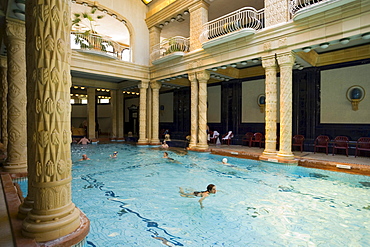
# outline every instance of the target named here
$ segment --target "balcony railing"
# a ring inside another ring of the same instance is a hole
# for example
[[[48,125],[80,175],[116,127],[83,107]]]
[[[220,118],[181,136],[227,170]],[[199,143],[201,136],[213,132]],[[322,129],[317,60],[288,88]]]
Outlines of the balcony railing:
[[[182,56],[184,52],[185,53],[189,52],[190,46],[189,38],[185,38],[180,36],[176,36],[171,38],[163,40],[162,42],[152,47],[151,60],[154,61],[156,60],[175,53],[179,54],[179,56]]]
[[[79,32],[71,32],[71,36],[72,38],[71,42],[72,49],[79,49],[82,51],[98,55],[109,57],[121,60],[126,60],[124,54],[129,48],[129,47],[112,40],[108,37],[102,36],[102,35]]]
[[[202,33],[199,40],[203,43],[216,38],[226,35],[230,33],[237,32],[244,29],[248,29],[253,32],[258,30],[264,28],[264,9],[258,10],[258,11],[252,7],[245,7],[238,10],[223,16],[211,21],[204,24]]]
[[[307,17],[312,15],[315,14],[347,4],[357,0],[290,0],[289,3],[289,10],[295,20]]]

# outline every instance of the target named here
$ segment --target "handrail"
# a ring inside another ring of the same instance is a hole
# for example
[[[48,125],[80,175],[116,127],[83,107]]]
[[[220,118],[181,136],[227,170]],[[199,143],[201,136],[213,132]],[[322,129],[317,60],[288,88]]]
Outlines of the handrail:
[[[70,35],[74,35],[74,41],[76,45],[79,45],[80,49],[85,50],[91,50],[100,52],[111,55],[111,56],[116,57],[121,60],[122,60],[122,52],[130,47],[122,45],[119,43],[110,39],[109,37],[97,34],[95,34],[80,32],[72,31]]]
[[[160,43],[152,47],[151,60],[153,61],[160,58],[173,53],[176,52],[189,52],[190,46],[190,40],[191,39],[180,36],[177,36],[166,39],[165,39]]]
[[[257,10],[252,7],[245,7],[240,9],[223,16],[211,21],[204,24],[202,29],[203,29],[200,39],[202,43],[207,41],[227,34],[233,32],[248,28],[251,29],[258,30],[264,28],[264,9]]]
[[[289,3],[289,10],[292,15],[293,15],[299,11],[300,10],[307,7],[320,3],[328,1],[331,1],[329,0],[290,0]]]

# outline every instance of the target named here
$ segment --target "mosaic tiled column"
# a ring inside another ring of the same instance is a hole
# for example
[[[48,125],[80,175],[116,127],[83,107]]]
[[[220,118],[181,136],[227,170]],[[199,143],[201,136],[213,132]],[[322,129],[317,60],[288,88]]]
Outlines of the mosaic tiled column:
[[[7,65],[8,71],[7,75],[8,87],[8,120],[7,124],[8,130],[8,144],[7,148],[8,154],[6,163],[4,166],[4,171],[12,173],[27,172],[27,113],[26,109],[27,101],[26,78],[26,63],[25,40],[25,27],[24,22],[13,21],[7,20],[6,26],[7,44]]]
[[[198,142],[198,96],[199,98],[198,91],[198,82],[195,73],[189,73],[188,76],[189,81],[190,79],[191,91],[191,119],[191,137],[189,145],[190,150],[191,149],[196,147]]]
[[[140,90],[140,94],[139,113],[139,137],[138,144],[141,145],[146,145],[148,144],[147,131],[146,127],[147,117],[146,100],[147,102],[147,90],[149,85],[149,81],[142,81],[138,86]]]
[[[72,165],[70,148],[71,138],[70,111],[71,113],[70,96],[71,79],[70,74],[70,59],[71,55],[70,44],[70,31],[71,23],[70,0],[55,1],[47,0],[27,0],[26,20],[27,28],[27,57],[28,83],[32,83],[35,88],[34,100],[35,128],[33,143],[29,144],[35,146],[35,157],[33,170],[28,176],[34,176],[32,186],[35,191],[35,195],[33,207],[23,222],[23,236],[34,238],[39,242],[53,240],[74,232],[80,225],[80,212],[72,202],[71,197],[71,169]]]
[[[294,156],[291,150],[292,138],[292,69],[294,64],[295,58],[294,54],[291,51],[286,53],[278,54],[277,58],[280,69],[280,142],[278,156],[287,159],[293,159]]]
[[[4,146],[5,150],[7,149],[8,138],[7,127],[8,112],[7,99],[8,92],[7,71],[7,58],[2,56],[0,58],[0,70],[1,90],[1,96],[2,100],[1,105],[1,114],[2,112],[1,121],[1,140]]]
[[[265,12],[265,26],[268,27],[287,22],[289,20],[290,16],[288,8],[288,1],[286,0],[264,0],[265,2],[265,8],[264,14]]]
[[[189,7],[190,17],[190,50],[192,51],[203,48],[199,38],[203,30],[203,24],[204,24],[209,21],[208,20],[208,10],[209,4],[202,0],[196,2],[196,3]]]
[[[276,137],[277,129],[276,125],[277,119],[277,92],[276,61],[275,55],[270,56],[262,58],[262,65],[265,70],[266,81],[265,79],[265,93],[266,97],[265,102],[265,139],[266,137],[265,144],[265,149],[263,155],[273,156],[276,155]]]
[[[96,135],[95,128],[96,130],[96,89],[94,88],[87,88],[87,100],[88,98],[87,107],[87,111],[88,115],[87,122],[87,134],[89,140],[97,138]]]
[[[198,120],[199,122],[199,128],[198,137],[199,139],[197,147],[199,149],[204,150],[208,149],[207,136],[207,83],[210,77],[210,73],[208,71],[204,70],[205,71],[200,71],[196,73],[197,78],[199,82],[199,104],[198,102],[199,116]]]
[[[156,145],[156,144],[160,144],[159,135],[159,89],[160,89],[162,85],[161,82],[156,81],[152,81],[150,84],[153,92],[152,97],[152,137],[151,144]]]

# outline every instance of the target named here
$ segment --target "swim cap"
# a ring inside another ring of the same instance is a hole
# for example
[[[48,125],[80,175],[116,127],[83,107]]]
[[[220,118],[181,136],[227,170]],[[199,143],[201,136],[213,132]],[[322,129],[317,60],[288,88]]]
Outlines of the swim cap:
[[[223,163],[227,163],[228,159],[227,161],[227,158],[223,158],[222,161]]]
[[[114,152],[112,153],[114,154],[118,154],[118,152],[116,151]]]

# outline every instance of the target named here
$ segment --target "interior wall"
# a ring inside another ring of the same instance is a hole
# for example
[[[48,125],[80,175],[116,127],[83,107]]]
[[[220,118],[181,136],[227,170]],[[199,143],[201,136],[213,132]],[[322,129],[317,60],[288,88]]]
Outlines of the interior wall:
[[[124,108],[125,118],[125,122],[129,123],[129,111],[128,107],[132,106],[133,105],[139,106],[139,97],[136,98],[126,99],[125,100],[125,104],[124,102],[125,110]]]
[[[207,101],[208,105],[207,112],[207,119],[208,123],[221,123],[221,85],[217,86],[212,86],[207,88]]]
[[[321,101],[320,118],[320,123],[338,123],[342,124],[346,123],[357,124],[370,124],[370,95],[369,97],[370,89],[370,84],[369,80],[370,76],[370,64],[365,64],[363,65],[355,66],[321,71],[321,93],[320,97]],[[354,85],[359,85],[365,89],[365,97],[359,104],[359,109],[356,111],[352,110],[351,102],[346,99],[347,89]]]
[[[242,82],[242,117],[241,122],[244,123],[264,123],[265,121],[265,112],[261,113],[259,107],[257,103],[258,96],[261,94],[265,94],[265,82],[266,81],[264,79],[249,81]]]
[[[168,93],[160,94],[159,99],[160,108],[159,121],[162,122],[172,123],[174,118],[173,109],[174,111],[173,104],[173,99],[174,97],[172,92],[170,93]]]

